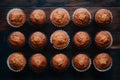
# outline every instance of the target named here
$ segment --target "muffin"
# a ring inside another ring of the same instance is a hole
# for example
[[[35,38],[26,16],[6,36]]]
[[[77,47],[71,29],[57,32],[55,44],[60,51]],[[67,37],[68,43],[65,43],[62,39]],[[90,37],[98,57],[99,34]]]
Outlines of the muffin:
[[[52,61],[52,65],[54,69],[59,71],[63,71],[67,69],[69,65],[69,60],[67,56],[61,53],[58,54],[55,54],[57,55],[53,56]]]
[[[111,47],[112,43],[113,43],[113,39],[111,33],[107,31],[101,31],[97,33],[95,37],[95,42],[98,47],[103,48],[107,48]]]
[[[99,54],[94,58],[93,62],[94,66],[96,69],[97,70],[101,72],[104,72],[109,70],[112,66],[112,59],[109,54],[105,53],[101,53]]]
[[[30,44],[32,48],[36,49],[40,49],[44,47],[46,45],[47,39],[45,35],[46,34],[44,34],[41,32],[34,32],[30,37]]]
[[[67,47],[70,41],[68,34],[64,31],[62,30],[58,30],[56,31],[51,35],[50,40],[51,43],[55,49],[63,49]]]
[[[43,25],[46,21],[46,15],[44,11],[39,9],[35,10],[30,14],[30,20],[33,24],[38,25]]]
[[[83,31],[81,31],[77,32],[74,36],[74,41],[73,39],[75,46],[77,46],[79,48],[85,48],[89,46],[91,41],[90,37],[88,33]]]
[[[91,64],[91,60],[87,55],[83,53],[81,53],[77,54],[74,58],[73,56],[72,62],[72,65],[75,70],[79,72],[83,72],[88,70],[90,68]]]
[[[78,26],[84,26],[88,25],[91,21],[91,15],[89,11],[87,9],[83,8],[78,8],[80,9],[76,9],[73,14],[72,16],[72,20],[74,23],[75,24]]]
[[[51,19],[52,24],[58,27],[63,27],[67,25],[69,23],[70,19],[69,13],[67,12],[68,11],[62,8],[58,8],[56,9],[52,12],[50,16],[50,21]]]
[[[45,69],[47,65],[47,61],[45,56],[40,53],[37,53],[33,55],[30,59],[30,66],[33,70],[37,71],[41,71]]]
[[[100,25],[107,25],[111,23],[113,18],[112,13],[111,14],[110,10],[105,9],[101,9],[97,11],[95,15],[95,19],[96,23],[98,23]]]
[[[11,33],[8,40],[10,45],[14,48],[18,48],[16,49],[21,48],[25,45],[26,42],[26,39],[23,33],[19,32],[20,31],[16,31],[12,33]]]
[[[14,52],[16,53],[13,53],[8,57],[7,62],[8,67],[11,71],[15,72],[19,72],[23,70],[25,68],[26,64],[26,59],[23,54],[19,52]]]
[[[13,8],[15,9],[12,9],[8,12],[7,17],[7,21],[9,25],[15,28],[21,27],[25,22],[26,20],[26,16],[23,10],[18,8]]]

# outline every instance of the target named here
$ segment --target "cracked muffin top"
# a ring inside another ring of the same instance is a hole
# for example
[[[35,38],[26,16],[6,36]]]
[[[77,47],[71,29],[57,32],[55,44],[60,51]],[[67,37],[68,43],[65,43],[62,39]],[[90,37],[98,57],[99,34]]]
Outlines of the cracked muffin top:
[[[96,67],[97,68],[101,70],[103,70],[109,68],[112,63],[112,59],[109,54],[105,53],[101,53],[97,55],[94,59],[94,64]]]
[[[69,63],[69,59],[68,58],[65,54],[61,53],[58,53],[60,54],[55,54],[57,55],[53,56],[52,61],[52,65],[55,69],[60,70],[64,70],[68,67]]]
[[[33,48],[38,49],[43,48],[45,45],[47,41],[47,39],[45,35],[46,34],[44,34],[41,32],[37,32],[39,31],[35,32],[30,36],[30,43]]]
[[[77,54],[74,58],[73,56],[72,63],[73,61],[73,66],[79,70],[83,70],[89,67],[90,62],[90,58],[85,54],[84,53],[81,53]]]
[[[26,20],[26,16],[24,12],[22,11],[24,10],[18,9],[17,8],[15,9],[10,10],[7,16],[8,20],[7,20],[10,25],[17,28],[18,27],[22,26],[25,22]]]
[[[8,59],[9,64],[10,68],[12,68],[14,70],[20,70],[24,68],[26,64],[26,60],[23,54],[19,52],[14,52],[16,53],[11,54]]]
[[[43,25],[46,21],[46,15],[44,11],[42,10],[36,9],[38,10],[35,10],[31,13],[30,18],[31,22],[36,25]]]
[[[110,10],[105,9],[101,9],[97,11],[95,15],[95,20],[98,24],[102,25],[106,25],[110,23],[111,23],[113,17],[111,12],[110,11]]]
[[[8,39],[10,45],[14,48],[20,48],[24,46],[26,42],[26,38],[25,38],[24,34],[18,31],[14,31],[16,32],[11,33],[9,37],[9,41]]]
[[[72,20],[76,25],[81,26],[85,26],[90,23],[91,18],[91,14],[90,13],[87,9],[83,8],[78,8],[80,9],[76,9],[73,14],[72,19]]]
[[[47,65],[47,61],[45,56],[40,53],[37,53],[33,55],[32,56],[30,59],[30,65],[32,69],[37,71],[45,69]]]
[[[74,36],[74,44],[79,48],[85,48],[89,46],[90,45],[90,41],[91,41],[90,37],[88,33],[83,31],[81,31],[77,32]]]
[[[60,8],[53,10],[53,11],[50,16],[50,19],[53,24],[58,27],[63,27],[69,23],[70,18],[69,14],[66,10],[62,8]]]
[[[110,32],[106,31],[101,31],[97,33],[95,37],[95,42],[98,47],[103,48],[109,48],[112,44],[113,40],[111,35]]]
[[[65,31],[61,30],[58,30],[56,31],[52,34],[50,39],[51,43],[52,45],[53,43],[53,47],[59,49],[63,49],[67,47],[69,43],[70,39],[69,41],[69,36],[68,35]]]

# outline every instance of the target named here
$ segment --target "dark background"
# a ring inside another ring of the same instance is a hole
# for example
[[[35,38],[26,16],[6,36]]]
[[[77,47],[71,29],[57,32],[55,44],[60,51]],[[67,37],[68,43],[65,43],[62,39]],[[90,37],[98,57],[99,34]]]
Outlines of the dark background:
[[[14,7],[18,6],[17,7],[19,6],[28,7],[47,7],[45,6],[50,7],[65,6],[69,7],[73,6],[74,8],[76,6],[89,7],[102,6],[109,7],[107,6],[116,7],[120,6],[120,0],[0,0],[0,6],[3,7],[12,7],[10,6]]]
[[[120,80],[120,0],[0,0],[0,80]],[[97,25],[94,21],[94,19],[92,19],[92,23],[84,28],[80,28],[74,25],[72,21],[64,28],[57,28],[52,25],[49,20],[49,16],[52,11],[52,10],[57,7],[65,7],[69,12],[71,16],[73,12],[76,8],[81,7],[86,7],[91,13],[93,18],[96,11],[101,8],[106,8],[111,10],[114,18],[112,23],[104,28],[101,27]],[[81,73],[75,71],[70,64],[70,65],[67,71],[61,72],[54,71],[52,67],[50,65],[50,61],[53,55],[54,55],[61,52],[67,55],[71,62],[72,57],[78,53],[80,52],[84,52],[89,55],[92,60],[93,60],[94,56],[101,52],[108,52],[111,56],[113,60],[113,65],[112,69],[106,72],[102,73],[95,70],[93,64],[91,67],[87,72]],[[7,58],[11,53],[15,52],[18,51],[23,52],[28,61],[31,55],[32,55],[37,52],[39,52],[43,54],[47,57],[48,63],[48,65],[45,71],[40,73],[36,73],[32,71],[29,67],[29,61],[27,64],[24,71],[23,71],[19,73],[15,73],[9,70],[6,63]],[[15,8],[13,7],[18,7],[22,8],[25,12],[27,16],[27,20],[25,24],[20,28],[17,29],[13,28],[7,24],[6,19],[7,12],[12,8]],[[71,39],[70,45],[65,49],[63,50],[55,50],[52,46],[49,41],[50,36],[55,30],[59,30],[60,29],[65,30],[69,35]],[[108,49],[101,49],[97,48],[94,44],[94,37],[96,33],[101,30],[107,30],[111,32],[113,36],[114,41],[112,46]],[[86,31],[90,34],[90,35],[92,39],[92,43],[90,47],[86,49],[80,50],[75,47],[72,39],[75,33],[81,30]],[[42,49],[40,50],[35,50],[30,47],[29,48],[28,40],[30,35],[36,31],[40,31],[46,34],[48,41],[47,45]],[[8,39],[9,35],[14,31],[20,31],[24,33],[27,39],[27,41],[26,45],[22,49],[18,50],[11,48],[12,47],[8,45]],[[44,9],[47,15],[47,21],[45,25],[41,27],[36,27],[29,22],[29,14],[35,9]]]

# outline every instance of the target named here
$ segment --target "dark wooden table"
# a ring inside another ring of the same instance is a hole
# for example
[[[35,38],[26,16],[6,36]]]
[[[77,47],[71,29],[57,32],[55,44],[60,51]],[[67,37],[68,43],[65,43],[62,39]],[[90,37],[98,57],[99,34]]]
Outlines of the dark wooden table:
[[[51,7],[57,6],[55,7],[60,6],[66,6],[67,8],[67,6],[71,7],[71,6],[75,7],[76,6],[89,7],[93,7],[98,6],[96,7],[100,6],[98,7],[102,6],[109,7],[107,6],[112,7],[116,7],[120,6],[120,0],[13,0],[15,1],[7,0],[0,0],[0,6],[5,7],[13,7],[17,6],[18,8],[18,6],[29,7],[43,7],[50,6],[48,7],[52,6]]]
[[[54,0],[13,0],[15,1],[7,0],[0,0],[0,80],[120,80],[120,4],[119,0],[101,0],[103,1],[95,0],[58,0],[60,1]],[[70,61],[75,54],[79,52],[85,52],[89,55],[91,59],[100,52],[107,52],[112,56],[113,60],[113,66],[111,70],[107,72],[101,73],[95,70],[93,64],[91,67],[88,71],[83,73],[79,73],[74,70],[70,63],[69,69],[64,72],[60,73],[53,70],[53,69],[50,65],[50,61],[53,55],[60,52],[64,53],[69,57]],[[52,10],[57,7],[65,7],[69,12],[71,16],[73,12],[76,8],[81,7],[85,7],[91,12],[93,19],[92,18],[92,23],[84,28],[80,28],[75,26],[71,20],[69,24],[69,25],[63,28],[57,28],[52,25],[49,20],[49,16]],[[48,65],[45,71],[41,73],[36,73],[32,71],[29,67],[29,61],[27,64],[25,70],[19,73],[15,73],[10,71],[7,66],[6,62],[7,58],[11,53],[16,51],[20,51],[23,52],[28,61],[31,55],[32,55],[37,52],[41,52],[42,53],[46,56],[48,61]],[[30,34],[31,34],[36,31],[40,31],[46,34],[48,41],[47,45],[42,49],[40,50],[35,50],[29,47],[28,42],[22,49],[18,50],[12,49],[8,44],[8,36],[14,31],[20,31],[24,33],[28,41]],[[6,21],[6,17],[7,13],[10,9],[15,7],[19,7],[22,8],[25,12],[27,16],[27,20],[26,22],[21,28],[15,29],[9,26]],[[60,30],[58,29],[66,30],[69,35],[71,40],[70,44],[66,49],[62,50],[55,50],[52,46],[49,41],[50,35],[56,30]],[[96,33],[101,30],[107,30],[111,32],[113,36],[114,41],[112,46],[108,49],[98,49],[94,44],[94,37]],[[96,11],[101,8],[106,8],[111,10],[114,18],[113,21],[108,27],[104,28],[99,27],[94,21],[94,15]],[[73,37],[76,32],[81,30],[86,31],[90,34],[90,35],[92,39],[92,45],[88,48],[84,50],[80,50],[75,47],[73,43]],[[43,27],[37,28],[32,25],[29,21],[29,14],[33,11],[31,10],[38,9],[39,8],[45,10],[47,15],[47,23]]]

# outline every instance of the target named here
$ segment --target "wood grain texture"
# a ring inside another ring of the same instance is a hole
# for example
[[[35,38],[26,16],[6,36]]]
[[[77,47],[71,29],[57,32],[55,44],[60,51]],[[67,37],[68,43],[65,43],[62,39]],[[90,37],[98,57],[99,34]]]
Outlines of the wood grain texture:
[[[115,7],[120,5],[119,5],[118,1],[114,0],[101,0],[103,1],[95,0],[58,0],[60,1],[52,0],[16,0],[12,2],[10,1],[12,0],[1,0],[0,5],[1,6],[0,11],[0,80],[120,80],[120,54],[120,47],[116,48],[104,49],[99,49],[95,46],[94,41],[94,37],[97,32],[101,30],[108,30],[112,33],[114,40],[113,46],[111,47],[115,47],[120,45],[120,7],[119,7]],[[107,72],[103,73],[101,73],[95,70],[93,64],[91,67],[87,72],[83,73],[79,73],[77,72],[73,69],[71,63],[68,69],[64,72],[57,72],[53,70],[50,63],[51,59],[55,54],[60,52],[65,53],[69,58],[71,62],[72,58],[72,57],[81,51],[84,52],[89,55],[92,60],[98,53],[103,52],[107,52],[112,56],[113,62],[113,66],[111,70]],[[92,23],[84,28],[80,28],[74,25],[72,21],[64,28],[57,28],[51,24],[50,20],[49,19],[50,13],[57,7],[53,7],[55,6],[59,7],[61,6],[66,8],[72,16],[73,11],[80,7],[74,7],[76,6],[85,7],[89,10],[92,15],[93,19],[92,18]],[[47,67],[45,71],[41,73],[36,73],[31,70],[29,66],[29,61],[26,66],[25,70],[19,73],[15,73],[10,71],[7,66],[6,61],[8,56],[15,51],[19,51],[23,53],[27,59],[28,62],[29,60],[29,59],[34,53],[39,52],[43,53],[46,56],[48,63]],[[6,20],[6,16],[9,10],[14,7],[18,7],[22,8],[25,12],[27,16],[27,20],[25,24],[20,28],[16,29],[8,25]],[[65,49],[60,51],[53,48],[49,41],[50,36],[54,31],[60,29],[64,30],[69,34],[71,41],[69,46]],[[95,23],[94,19],[94,15],[97,10],[102,8],[105,8],[110,9],[113,14],[113,21],[108,27],[104,28],[100,27]],[[81,31],[79,30],[87,31],[90,35],[92,39],[92,43],[90,47],[84,50],[80,50],[74,46],[73,41],[73,37],[76,32]],[[28,43],[29,39],[29,37],[34,31],[39,31],[44,32],[48,39],[47,45],[44,48],[39,50],[35,50],[30,47]],[[8,43],[8,39],[9,35],[14,31],[20,31],[25,34],[25,35],[27,39],[27,44],[22,49],[18,50],[11,48],[9,44]],[[30,13],[35,9],[42,9],[46,12],[47,16],[47,21],[45,25],[41,27],[36,27],[29,21],[29,17]],[[109,7],[94,7],[96,6],[110,6]],[[43,7],[45,6],[52,6],[50,7]],[[95,6],[93,7],[88,7],[90,6]],[[66,6],[70,6],[69,7],[65,7]],[[110,7],[111,6],[115,6],[114,7]],[[40,7],[35,7],[38,6]]]
[[[62,6],[66,7],[70,6],[71,7],[79,6],[86,7],[96,7],[94,6],[98,7],[101,6],[114,7],[112,6],[117,7],[119,7],[120,5],[120,1],[118,0],[13,0],[15,1],[7,0],[0,0],[0,6],[5,7],[19,7],[17,6],[22,7],[30,7],[34,6],[39,7],[58,7]]]

